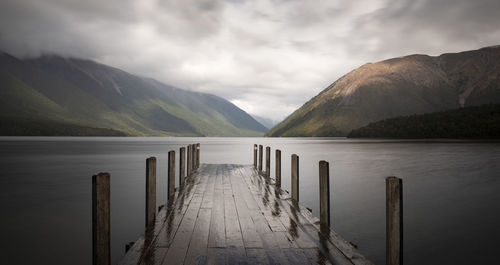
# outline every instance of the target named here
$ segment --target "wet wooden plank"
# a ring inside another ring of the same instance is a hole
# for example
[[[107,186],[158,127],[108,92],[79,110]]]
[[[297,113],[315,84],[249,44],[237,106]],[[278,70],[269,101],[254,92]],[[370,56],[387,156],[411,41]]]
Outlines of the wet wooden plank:
[[[283,208],[283,206],[278,196],[274,193],[274,189],[270,189],[269,186],[261,190],[261,194],[255,194],[257,201],[260,195],[265,194],[261,197],[265,198],[268,197],[272,200],[272,204],[262,204],[258,203],[261,208],[261,210],[264,214],[264,216],[267,220],[272,231],[277,232],[289,232],[286,234],[287,240],[289,240],[291,245],[297,245],[302,248],[313,248],[317,246],[310,240],[309,236],[302,231],[295,220],[290,217]],[[278,238],[283,243],[283,234],[279,234]],[[281,244],[282,248],[287,245]]]
[[[162,264],[163,261],[167,251],[168,251],[168,248],[164,248],[162,247],[158,248],[154,247],[151,247],[143,256],[141,260],[141,265],[158,265]]]
[[[222,175],[221,168],[217,167],[215,175],[214,193],[213,200],[212,213],[210,227],[208,247],[226,247],[225,236],[225,231],[224,208],[223,190],[222,183]]]
[[[247,259],[249,264],[261,265],[265,265],[270,264],[266,254],[265,250],[261,248],[248,248],[246,249],[247,255]]]
[[[293,239],[289,233],[289,231],[285,231],[287,232],[275,232],[274,234],[277,241],[281,249],[294,248],[299,248],[299,247],[295,241]]]
[[[283,249],[283,251],[285,255],[289,261],[291,265],[302,265],[311,264],[311,261],[309,260],[301,249],[287,248],[289,249]]]
[[[224,193],[224,217],[225,221],[226,243],[226,247],[228,264],[240,264],[246,262],[246,255],[244,247],[243,239],[243,235],[241,229],[234,199],[235,195],[233,192],[230,179],[231,169],[228,165],[224,165],[222,175],[223,179]]]
[[[208,248],[208,254],[207,265],[223,265],[227,264],[226,257],[226,249],[224,248]]]
[[[268,258],[270,264],[289,264],[289,263],[281,249],[279,244],[267,221],[259,210],[255,210],[251,215],[253,222],[254,220],[255,227],[262,241],[265,252]]]
[[[146,265],[167,264],[343,264],[372,264],[356,251],[351,244],[340,238],[332,229],[319,226],[319,219],[315,217],[301,205],[293,202],[288,195],[274,185],[273,181],[259,175],[252,166],[230,165],[204,165],[187,180],[185,189],[181,190],[172,201],[159,212],[153,229],[134,244],[124,260],[119,264],[142,264]]]
[[[250,209],[248,208],[247,201],[252,206],[253,197],[252,199],[248,196],[249,191],[246,184],[239,175],[239,168],[231,168],[232,172],[229,174],[233,192],[235,204],[237,212],[244,243],[245,248],[263,248],[262,242],[256,230],[255,225],[250,215]]]
[[[207,185],[201,206],[202,209],[207,208],[211,209],[213,206],[214,194],[215,190],[216,168],[215,166],[211,166],[209,169],[209,175]]]
[[[186,211],[171,243],[168,250],[164,260],[162,264],[183,264],[189,245],[192,233],[193,233],[196,221],[201,204],[202,200],[202,195],[206,187],[206,181],[208,176],[205,174],[199,174],[199,177],[194,173],[192,177],[197,176],[198,182],[194,182],[197,187],[194,191],[194,193]]]
[[[188,185],[182,191],[176,199],[175,203],[166,206],[166,211],[167,211],[164,223],[162,227],[155,240],[155,247],[168,247],[170,246],[181,223],[192,199],[197,189],[201,188],[197,179],[191,179],[187,181]]]
[[[276,190],[268,185],[265,189],[260,189],[261,194],[260,195],[264,197],[266,193],[269,193],[271,197],[276,198],[276,202],[280,205],[280,209],[283,211],[280,216],[280,219],[282,223],[287,229],[289,233],[288,237],[298,245],[301,249],[308,249],[310,248],[319,250],[330,260],[336,264],[353,264],[345,255],[330,242],[302,215],[301,208],[292,200],[282,200],[277,198]],[[248,173],[242,175],[248,179],[248,174],[251,174],[255,178],[262,178],[253,171],[247,172],[248,168],[244,168],[242,169]],[[260,196],[257,193],[256,196]],[[250,185],[251,183],[246,182]]]
[[[191,237],[193,233],[196,221],[200,207],[202,198],[197,194],[195,194],[184,216],[176,234],[171,245],[170,246],[164,261],[163,264],[183,264],[189,245]]]
[[[341,237],[334,231],[328,228],[321,228],[320,224],[320,220],[316,217],[311,214],[305,207],[299,205],[301,214],[306,219],[302,221],[309,223],[317,229],[315,230],[321,231],[324,236],[338,249],[354,264],[359,265],[373,265],[373,263],[365,258],[351,243],[345,240]],[[289,200],[285,202],[291,203]]]
[[[313,264],[326,265],[330,265],[332,264],[324,254],[318,249],[304,249],[303,251],[306,256],[310,261]]]
[[[199,181],[191,181],[190,185],[180,193],[161,209],[156,218],[154,229],[139,239],[132,247],[119,264],[140,264],[137,262],[141,261],[141,264],[161,264],[167,250],[170,245],[193,196],[196,189],[199,189],[198,185]]]
[[[184,264],[205,264],[207,260],[208,239],[211,215],[211,209],[202,208],[199,211],[195,226],[194,231],[191,237],[191,240],[186,258]]]

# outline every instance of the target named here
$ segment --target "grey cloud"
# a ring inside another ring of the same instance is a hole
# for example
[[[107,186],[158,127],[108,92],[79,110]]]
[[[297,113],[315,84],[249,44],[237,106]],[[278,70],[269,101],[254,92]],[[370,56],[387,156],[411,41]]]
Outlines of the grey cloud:
[[[221,23],[220,18],[224,8],[224,1],[220,0],[171,0],[169,1],[158,1],[158,12],[149,14],[154,21],[158,31],[166,35],[165,37],[178,38],[183,38],[194,41],[208,37],[218,32],[221,27]]]
[[[437,54],[450,51],[458,51],[462,49],[471,49],[494,44],[491,40],[484,38],[489,33],[499,32],[500,16],[494,14],[500,10],[500,2],[495,0],[468,1],[464,0],[423,0],[418,1],[390,1],[375,12],[359,17],[356,22],[356,42],[351,47],[355,50],[363,50],[363,43],[367,40],[378,40],[379,45],[375,47],[374,52],[386,57],[395,56],[394,52],[403,54],[412,53],[428,53]]]
[[[178,87],[216,94],[230,100],[251,113],[277,120],[285,117],[342,75],[364,63],[415,53],[440,54],[500,44],[500,17],[497,13],[500,8],[499,0],[407,0],[311,1],[257,0],[253,1],[231,0],[86,0],[2,0],[0,4],[0,49],[18,56],[35,56],[45,52],[96,60],[144,76],[148,76]]]

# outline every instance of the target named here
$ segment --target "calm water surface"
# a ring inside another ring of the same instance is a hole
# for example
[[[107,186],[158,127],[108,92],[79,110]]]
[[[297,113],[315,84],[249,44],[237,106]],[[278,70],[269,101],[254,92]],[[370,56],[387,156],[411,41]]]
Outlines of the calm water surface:
[[[317,215],[319,210],[318,189],[318,160],[330,161],[332,227],[346,239],[357,244],[361,252],[377,264],[385,264],[385,177],[393,175],[404,179],[404,264],[495,264],[497,260],[500,234],[500,143],[460,142],[371,141],[364,140],[289,138],[100,138],[51,137],[16,138],[0,138],[0,226],[2,237],[0,244],[0,259],[2,264],[91,264],[91,175],[100,172],[111,172],[111,212],[112,260],[114,264],[123,256],[125,244],[138,238],[143,231],[144,219],[145,160],[149,155],[158,157],[158,204],[164,204],[166,196],[167,152],[175,150],[190,143],[201,142],[201,163],[224,163],[253,164],[253,143],[260,143],[272,147],[271,177],[274,177],[274,149],[282,149],[282,187],[290,191],[290,154],[295,153],[300,156],[300,183],[301,203],[313,209],[313,213]]]

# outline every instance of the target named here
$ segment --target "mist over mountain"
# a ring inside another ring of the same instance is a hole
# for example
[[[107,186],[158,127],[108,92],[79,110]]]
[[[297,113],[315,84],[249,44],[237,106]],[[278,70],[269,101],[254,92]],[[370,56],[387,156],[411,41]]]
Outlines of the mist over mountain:
[[[5,53],[0,53],[0,106],[1,134],[16,135],[39,135],[39,130],[30,126],[44,127],[45,136],[51,134],[47,128],[57,128],[55,135],[80,135],[83,128],[87,128],[90,135],[114,135],[121,134],[143,136],[254,136],[262,135],[267,129],[245,112],[225,99],[209,94],[193,92],[173,87],[150,78],[140,77],[115,68],[87,60],[61,57],[53,55],[30,59],[19,59]]]
[[[270,129],[274,127],[275,125],[279,123],[279,121],[274,120],[270,118],[260,116],[256,115],[253,115],[251,116],[261,124],[267,128]]]
[[[352,130],[376,121],[393,117],[429,113],[462,107],[494,103],[500,103],[500,46],[493,46],[471,51],[445,54],[435,57],[424,55],[412,55],[366,64],[352,71],[339,79],[305,104],[266,134],[270,136],[345,136]]]

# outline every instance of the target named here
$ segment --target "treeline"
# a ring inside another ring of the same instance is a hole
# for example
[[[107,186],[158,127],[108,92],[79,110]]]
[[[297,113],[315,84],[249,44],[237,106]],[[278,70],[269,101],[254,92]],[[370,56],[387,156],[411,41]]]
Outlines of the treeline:
[[[415,115],[392,118],[372,123],[366,126],[351,131],[347,136],[351,138],[394,138],[411,139],[434,138],[471,139],[500,139],[500,104],[490,104],[481,106],[469,107],[427,114]]]
[[[106,128],[96,128],[49,120],[33,118],[7,117],[0,117],[0,135],[3,136],[126,136],[126,134],[120,131]]]

